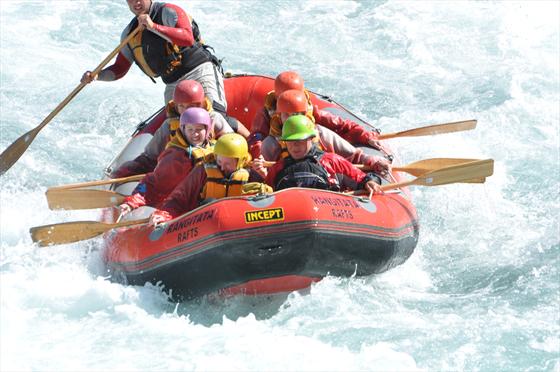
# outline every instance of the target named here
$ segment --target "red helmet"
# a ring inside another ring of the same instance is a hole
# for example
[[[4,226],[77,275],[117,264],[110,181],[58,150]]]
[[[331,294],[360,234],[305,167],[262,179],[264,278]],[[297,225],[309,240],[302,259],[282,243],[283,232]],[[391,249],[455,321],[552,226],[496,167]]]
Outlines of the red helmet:
[[[275,80],[274,87],[276,97],[280,96],[284,92],[288,90],[298,90],[303,91],[304,87],[304,82],[300,75],[293,71],[286,71],[281,73],[277,76]]]
[[[180,104],[187,104],[195,102],[204,102],[205,94],[202,86],[199,82],[192,80],[183,80],[177,85],[174,91],[173,99],[175,103]]]
[[[303,91],[291,89],[286,91],[279,96],[277,100],[276,111],[280,113],[303,113],[307,112],[308,104],[307,97]]]

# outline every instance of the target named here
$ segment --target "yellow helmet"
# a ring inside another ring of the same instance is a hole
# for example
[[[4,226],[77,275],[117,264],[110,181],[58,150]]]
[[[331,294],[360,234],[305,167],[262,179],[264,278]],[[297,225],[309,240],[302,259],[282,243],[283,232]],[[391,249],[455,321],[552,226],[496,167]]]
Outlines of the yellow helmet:
[[[215,144],[214,149],[214,154],[226,157],[234,158],[238,158],[238,164],[237,169],[243,168],[251,159],[248,149],[248,144],[244,137],[236,133],[229,133],[220,137]]]

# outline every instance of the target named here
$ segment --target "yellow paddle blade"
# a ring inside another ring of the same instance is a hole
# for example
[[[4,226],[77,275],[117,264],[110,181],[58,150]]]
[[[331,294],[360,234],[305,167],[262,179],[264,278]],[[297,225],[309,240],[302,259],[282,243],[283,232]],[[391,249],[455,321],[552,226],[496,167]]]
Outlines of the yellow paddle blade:
[[[433,158],[431,159],[426,159],[414,162],[406,165],[398,166],[393,166],[390,168],[394,171],[404,172],[418,177],[428,172],[454,165],[475,161],[480,159],[451,158]],[[371,167],[360,164],[354,164],[355,167],[361,170],[366,171],[370,171],[373,169]]]
[[[383,191],[411,185],[434,186],[469,181],[483,179],[492,175],[494,162],[493,159],[488,159],[484,160],[479,160],[442,168],[437,170],[432,171],[412,180],[381,186]]]
[[[485,183],[486,179],[487,178],[475,178],[477,179],[472,179],[459,182],[460,183]]]
[[[485,160],[479,160],[447,167],[427,173],[421,177],[416,179],[420,180],[418,184],[429,186],[441,185],[460,182],[467,180],[485,178],[491,176],[493,173],[494,159],[487,159]]]
[[[49,208],[52,210],[59,209],[73,210],[103,208],[115,206],[123,203],[125,196],[115,192],[107,190],[85,189],[49,189],[46,193]]]
[[[397,171],[405,172],[417,177],[429,172],[439,169],[459,164],[466,163],[479,160],[477,159],[453,158],[432,158],[418,161],[402,166],[398,166],[392,167],[392,170]]]
[[[30,232],[33,242],[38,243],[39,246],[43,246],[65,244],[76,242],[89,239],[95,237],[115,228],[130,226],[148,222],[149,218],[110,224],[94,221],[80,221],[46,225],[31,228]]]
[[[13,166],[26,150],[42,128],[43,127],[39,126],[27,132],[21,136],[3,151],[0,155],[0,176]]]

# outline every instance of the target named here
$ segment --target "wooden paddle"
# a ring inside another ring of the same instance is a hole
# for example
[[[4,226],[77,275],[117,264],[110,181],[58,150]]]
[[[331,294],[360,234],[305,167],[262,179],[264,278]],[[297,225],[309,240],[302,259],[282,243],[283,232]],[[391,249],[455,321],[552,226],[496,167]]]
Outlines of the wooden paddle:
[[[380,186],[383,191],[414,185],[433,186],[464,182],[468,180],[479,179],[485,179],[493,174],[493,167],[494,163],[493,159],[488,159],[484,160],[478,160],[446,167],[428,172],[414,179],[407,181]]]
[[[51,210],[60,209],[70,210],[89,209],[112,207],[123,203],[126,196],[116,192],[107,190],[87,189],[74,189],[51,189],[47,190],[46,194],[48,205]]]
[[[414,162],[403,166],[392,167],[390,168],[394,171],[406,172],[414,176],[420,176],[428,172],[436,170],[441,168],[468,162],[476,161],[477,159],[449,158],[434,158],[430,159],[426,159]],[[354,164],[355,167],[363,171],[368,171],[372,170],[371,167],[361,164]],[[485,183],[485,178],[476,178],[478,179],[465,180],[464,183]],[[277,162],[269,161],[264,161],[264,167],[271,167]]]
[[[40,131],[87,85],[86,83],[81,83],[41,122],[38,126],[24,134],[15,141],[0,154],[0,176],[12,167],[27,149]],[[117,48],[112,51],[91,74],[91,75],[96,77],[103,68],[141,29],[139,26],[122,41]]]
[[[433,135],[461,131],[471,130],[475,128],[478,120],[469,120],[467,121],[463,121],[441,124],[427,126],[394,133],[380,134],[378,138],[379,140],[383,140],[392,138]]]
[[[120,222],[111,224],[94,221],[81,221],[62,223],[32,227],[30,232],[33,242],[37,243],[41,246],[55,245],[60,244],[66,244],[89,239],[102,234],[112,229],[129,226],[147,223],[149,218],[144,219]]]
[[[138,181],[144,178],[145,174],[141,174],[139,175],[135,175],[121,178],[117,178],[104,180],[90,181],[81,183],[77,183],[64,185],[51,187],[46,191],[54,191],[89,187],[105,185],[113,184],[118,183],[126,183],[131,182]]]

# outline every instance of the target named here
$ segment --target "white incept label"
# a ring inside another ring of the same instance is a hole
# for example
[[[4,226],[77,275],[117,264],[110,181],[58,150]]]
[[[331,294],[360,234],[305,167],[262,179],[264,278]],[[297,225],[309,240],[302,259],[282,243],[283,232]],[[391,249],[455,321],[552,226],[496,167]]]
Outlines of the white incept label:
[[[117,198],[114,196],[113,195],[110,199],[110,202],[113,203],[117,203]]]
[[[433,182],[433,178],[429,177],[431,178],[426,178],[426,183],[432,183]]]

